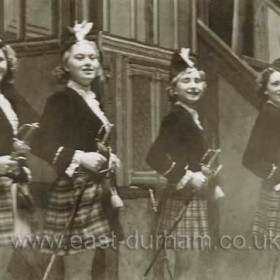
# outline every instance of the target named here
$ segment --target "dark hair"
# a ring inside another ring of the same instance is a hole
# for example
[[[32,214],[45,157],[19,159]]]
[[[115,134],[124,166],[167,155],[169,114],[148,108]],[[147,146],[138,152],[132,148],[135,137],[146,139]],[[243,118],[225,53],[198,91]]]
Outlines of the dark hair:
[[[272,73],[276,72],[277,70],[270,67],[262,71],[260,75],[257,80],[257,94],[259,98],[260,102],[260,107],[266,102],[268,98],[266,94],[265,93],[267,89],[267,84],[268,86],[269,79]]]
[[[16,55],[13,49],[8,45],[2,45],[4,46],[0,47],[0,50],[2,50],[7,61],[7,72],[2,81],[1,82],[1,88],[5,87],[8,85],[13,83],[14,81],[14,76],[17,66],[17,60]]]

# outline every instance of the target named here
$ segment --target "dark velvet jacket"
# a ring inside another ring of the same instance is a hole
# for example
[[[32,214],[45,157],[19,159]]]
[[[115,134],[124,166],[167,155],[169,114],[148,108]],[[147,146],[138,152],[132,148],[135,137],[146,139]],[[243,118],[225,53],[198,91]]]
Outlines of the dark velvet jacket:
[[[1,108],[0,111],[0,156],[7,155],[11,154],[12,150],[13,140],[14,135],[13,132],[11,125],[8,120]],[[8,88],[3,90],[2,94],[6,97],[11,104],[12,108],[16,111],[15,105],[14,104],[14,100],[15,90],[11,87]]]
[[[52,164],[59,148],[63,147],[56,160],[55,165],[58,175],[62,175],[70,164],[72,160],[75,150],[79,150],[87,152],[97,151],[97,143],[96,138],[102,123],[98,117],[94,114],[80,95],[70,88],[66,87],[63,91],[57,92],[48,99],[42,116],[40,120],[40,128],[35,132],[32,143],[32,152],[41,158]]]
[[[266,102],[263,107],[257,118],[251,133],[243,158],[243,165],[247,168],[257,176],[263,179],[267,179],[270,174],[272,170],[272,165],[274,164],[279,167],[280,161],[280,109],[271,103]],[[278,175],[277,181],[280,182],[280,178]]]
[[[198,128],[189,112],[185,109],[178,105],[175,105],[166,117],[162,121],[159,134],[149,151],[147,157],[147,162],[150,166],[150,167],[166,177],[170,183],[177,183],[185,173],[185,168],[188,164],[190,171],[201,171],[200,163],[203,156],[207,150],[207,145],[203,135],[203,131]]]

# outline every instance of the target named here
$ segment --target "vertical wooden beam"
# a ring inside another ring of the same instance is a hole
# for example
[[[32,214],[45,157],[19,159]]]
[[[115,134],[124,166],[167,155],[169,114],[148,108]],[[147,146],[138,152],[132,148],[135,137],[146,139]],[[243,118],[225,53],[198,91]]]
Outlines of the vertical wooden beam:
[[[239,55],[241,55],[243,51],[243,32],[245,19],[246,11],[246,1],[248,0],[234,0],[233,19],[232,43],[232,48],[235,53]]]
[[[158,87],[159,81],[159,74],[158,72],[154,72],[152,76],[151,85],[151,90],[150,88],[151,96],[151,108],[150,106],[151,114],[151,143],[156,138],[158,126],[157,127],[158,123],[157,119],[159,118],[160,112],[160,98],[159,85]]]
[[[103,19],[104,15],[102,14],[104,13],[103,6],[103,2],[105,2],[106,1],[99,0],[91,1],[93,0],[88,0],[88,4],[89,16],[89,21],[93,22],[94,24],[93,30],[96,32],[103,31],[103,24],[104,26]]]
[[[130,37],[133,39],[135,39],[137,35],[137,15],[136,11],[137,5],[136,0],[130,0]]]
[[[269,52],[268,33],[268,22],[267,15],[268,11],[267,10],[266,3],[262,0],[255,0],[254,3],[254,56],[255,58],[264,62],[269,62]]]
[[[155,22],[154,13],[154,1],[152,0],[146,0],[145,3],[145,42],[148,44],[153,44],[154,42],[154,20]]]
[[[71,27],[76,19],[77,21],[76,8],[77,8],[76,5],[76,0],[71,0],[70,3],[69,9],[70,13],[70,19]]]
[[[153,4],[154,18],[153,23],[153,27],[154,33],[153,31],[154,37],[154,44],[156,44],[156,46],[159,42],[159,3],[158,1],[160,0],[154,0]]]
[[[197,1],[195,0],[191,0],[192,6],[191,23],[191,31],[192,29],[191,36],[191,44],[193,52],[196,52],[197,50]]]
[[[198,16],[207,26],[209,23],[209,2],[211,1],[207,0],[198,0]]]
[[[51,5],[51,11],[53,15],[52,20],[52,35],[55,35],[53,36],[58,37],[60,35],[61,25],[61,19],[60,15],[61,5],[61,0],[55,1],[56,0],[52,0]]]
[[[73,25],[73,20],[71,23],[71,2],[68,1],[70,0],[60,0],[59,9],[59,18],[60,22],[59,29],[59,33],[60,35],[63,31],[63,29],[67,26]]]
[[[125,87],[126,85],[122,82],[126,79],[123,78],[124,70],[123,61],[123,57],[120,53],[114,56],[115,61],[114,72],[114,84],[115,90],[116,112],[116,128],[117,126],[116,135],[116,144],[117,152],[120,157],[122,163],[121,170],[118,171],[117,178],[118,182],[117,182],[119,186],[124,186],[126,182],[127,178],[126,177],[126,173],[128,173],[125,150],[126,150],[126,136],[125,132],[128,130],[126,126],[125,115],[124,113],[125,111],[127,99],[126,101],[126,95],[124,99],[124,93],[126,89]],[[113,92],[110,93],[113,94]]]
[[[108,32],[110,31],[110,5],[109,0],[103,0],[103,31]]]
[[[128,58],[124,58],[125,69],[126,70],[122,71],[124,79],[121,81],[125,82],[125,92],[125,108],[123,108],[123,110],[125,118],[123,122],[124,126],[125,132],[123,135],[126,137],[123,139],[125,143],[124,155],[125,157],[124,172],[124,186],[128,186],[131,184],[132,162],[132,129],[131,125],[133,105],[133,94],[132,90],[133,84],[133,71],[130,66],[129,64],[129,60]]]
[[[179,0],[174,0],[173,12],[174,20],[174,38],[173,36],[174,44],[174,49],[178,49],[179,41],[179,26],[178,28],[179,23],[178,8],[179,8],[178,1]]]
[[[19,34],[18,39],[25,40],[26,40],[26,26],[27,22],[26,15],[26,0],[21,0],[19,6],[19,22],[20,20],[18,27],[19,25]]]
[[[4,0],[0,0],[0,31],[1,37],[3,36],[5,31],[4,26],[5,17],[4,8]]]

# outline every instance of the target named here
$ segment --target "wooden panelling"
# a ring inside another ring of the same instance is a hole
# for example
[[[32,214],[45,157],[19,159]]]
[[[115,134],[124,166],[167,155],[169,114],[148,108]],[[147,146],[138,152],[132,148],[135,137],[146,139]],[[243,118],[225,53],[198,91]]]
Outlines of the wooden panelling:
[[[191,26],[191,1],[189,0],[179,0],[178,15],[178,25],[179,31],[178,29],[179,40],[179,44],[178,42],[179,47],[190,47],[191,37],[191,28],[187,28]]]
[[[209,0],[198,0],[198,18],[200,18],[204,23],[208,25],[209,21]]]
[[[265,62],[271,62],[276,59],[279,58],[280,42],[279,40],[280,36],[280,32],[279,28],[274,27],[279,26],[280,22],[280,9],[275,9],[268,7],[268,23],[267,21],[268,27],[268,34],[269,54],[268,61]]]
[[[141,0],[136,0],[136,32],[135,36],[139,41],[144,42],[146,41],[146,29],[145,31],[146,26],[145,17],[146,9],[146,5],[148,5],[149,4],[145,2],[147,1]]]
[[[254,57],[259,60],[266,62],[270,61],[269,60],[269,56],[268,49],[269,49],[268,42],[268,29],[267,8],[263,0],[255,0],[254,3]]]
[[[151,96],[155,93],[154,84],[153,73],[142,71],[136,70],[132,70],[130,74],[130,86],[129,90],[131,97],[132,105],[130,109],[130,115],[127,117],[131,119],[131,137],[132,143],[131,147],[133,152],[132,153],[132,160],[131,165],[133,170],[138,171],[146,171],[151,169],[147,165],[145,160],[146,154],[150,146],[152,125],[151,120],[152,110],[154,106],[152,108],[152,103]]]
[[[149,168],[145,162],[145,158],[148,150],[152,142],[158,133],[159,125],[164,112],[168,108],[166,92],[165,89],[168,83],[168,69],[171,53],[162,49],[110,36],[104,35],[102,39],[102,47],[105,53],[106,62],[111,61],[107,66],[110,77],[105,84],[108,83],[106,87],[109,92],[105,92],[105,95],[114,97],[116,108],[115,112],[116,128],[116,143],[117,153],[122,162],[122,168],[119,178],[119,185],[126,186],[133,184],[161,183],[163,182],[156,173]]]
[[[155,36],[157,33],[157,31],[155,35],[154,25],[156,24],[157,20],[157,15],[155,10],[154,9],[154,4],[155,0],[146,0],[145,3],[144,19],[145,25],[145,41],[147,44],[151,44],[156,43],[155,40]]]
[[[120,36],[127,38],[131,38],[131,1],[135,1],[133,0],[120,0],[116,1],[114,0],[110,0],[110,25],[109,29],[111,34],[117,35]]]
[[[170,49],[174,47],[174,13],[169,11],[174,11],[174,4],[173,0],[166,0],[164,1],[159,1],[159,42],[160,46]]]
[[[200,40],[206,43],[211,50],[211,53],[209,50],[209,57],[215,56],[217,63],[221,66],[215,70],[220,71],[221,75],[226,76],[230,79],[230,83],[234,84],[239,93],[243,95],[244,98],[255,106],[258,106],[259,102],[255,90],[255,81],[257,77],[257,73],[243,60],[233,53],[230,47],[225,43],[212,31],[200,20],[198,22],[198,35]],[[206,56],[205,61],[211,61]]]
[[[47,0],[26,0],[26,38],[31,38],[46,37],[50,36],[54,34],[54,22],[55,24],[54,15],[54,8],[51,1]]]

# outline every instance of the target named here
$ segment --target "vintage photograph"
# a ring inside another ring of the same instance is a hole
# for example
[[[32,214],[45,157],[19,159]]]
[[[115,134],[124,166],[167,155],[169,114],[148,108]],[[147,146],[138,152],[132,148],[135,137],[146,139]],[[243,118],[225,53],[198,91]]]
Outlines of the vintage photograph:
[[[0,0],[0,280],[246,280],[280,280],[280,0]]]

